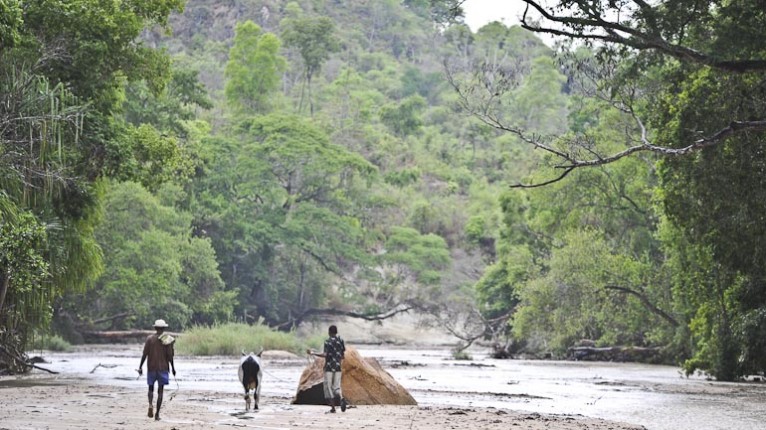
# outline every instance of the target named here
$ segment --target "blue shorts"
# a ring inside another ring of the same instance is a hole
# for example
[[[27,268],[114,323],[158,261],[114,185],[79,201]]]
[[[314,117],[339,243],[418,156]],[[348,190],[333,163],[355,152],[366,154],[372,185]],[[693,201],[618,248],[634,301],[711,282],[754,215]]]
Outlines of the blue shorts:
[[[149,386],[153,386],[156,380],[162,385],[169,385],[169,371],[147,371],[147,382]]]

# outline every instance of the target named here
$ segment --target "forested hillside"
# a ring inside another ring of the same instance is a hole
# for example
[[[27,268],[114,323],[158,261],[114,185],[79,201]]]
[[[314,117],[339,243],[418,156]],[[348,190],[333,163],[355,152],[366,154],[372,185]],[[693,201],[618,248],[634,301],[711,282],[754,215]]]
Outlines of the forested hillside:
[[[83,296],[73,295],[62,310],[85,321],[116,317],[101,327],[122,328],[145,325],[158,313],[168,316],[176,328],[237,318],[287,329],[312,316],[341,311],[374,318],[410,309],[440,320],[466,321],[479,327],[453,327],[460,336],[478,337],[484,333],[483,323],[475,321],[474,285],[495,255],[495,241],[501,218],[498,196],[533,169],[533,157],[523,157],[514,141],[461,111],[456,93],[445,78],[445,60],[468,63],[477,58],[493,58],[498,67],[520,67],[533,79],[511,97],[524,98],[524,91],[541,100],[518,108],[531,127],[566,129],[567,102],[562,90],[565,79],[552,61],[553,52],[527,31],[495,24],[474,35],[462,24],[449,29],[433,21],[428,7],[390,2],[304,2],[229,2],[192,1],[186,4],[184,13],[171,16],[172,37],[160,31],[145,33],[147,43],[170,52],[176,74],[159,100],[142,81],[126,88],[125,115],[131,125],[169,134],[187,154],[181,180],[159,179],[163,173],[152,171],[137,184],[113,183],[107,192],[105,218],[96,234],[105,252],[105,272]],[[175,82],[197,76],[206,93],[200,95],[192,82]],[[186,243],[194,243],[195,256],[187,256]]]
[[[497,355],[565,356],[574,345],[643,347],[654,362],[683,363],[687,371],[702,370],[725,380],[764,371],[765,300],[760,266],[764,187],[754,172],[762,171],[764,67],[732,71],[733,63],[762,64],[765,50],[756,44],[766,16],[755,0],[739,6],[684,8],[645,5],[634,10],[633,33],[650,35],[643,40],[596,37],[587,32],[602,25],[611,3],[596,11],[584,0],[567,9],[580,22],[548,16],[563,37],[554,51],[534,34],[547,31],[543,19],[509,27],[495,21],[473,33],[462,21],[458,2],[418,0],[258,0],[120,1],[109,6],[90,0],[0,3],[0,168],[0,281],[0,331],[7,357],[19,357],[32,335],[55,331],[76,342],[83,331],[146,328],[160,314],[176,330],[231,321],[258,322],[286,331],[322,315],[378,320],[409,311],[454,333],[460,349],[478,340],[490,342]]]

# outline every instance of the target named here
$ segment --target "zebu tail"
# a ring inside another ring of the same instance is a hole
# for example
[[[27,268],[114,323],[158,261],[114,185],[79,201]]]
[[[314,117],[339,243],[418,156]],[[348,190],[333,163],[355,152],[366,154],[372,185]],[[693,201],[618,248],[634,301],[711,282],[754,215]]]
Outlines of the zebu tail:
[[[243,372],[242,383],[245,389],[248,390],[252,389],[257,390],[259,384],[258,375],[260,370],[260,366],[252,356],[248,356],[242,363],[241,366]]]

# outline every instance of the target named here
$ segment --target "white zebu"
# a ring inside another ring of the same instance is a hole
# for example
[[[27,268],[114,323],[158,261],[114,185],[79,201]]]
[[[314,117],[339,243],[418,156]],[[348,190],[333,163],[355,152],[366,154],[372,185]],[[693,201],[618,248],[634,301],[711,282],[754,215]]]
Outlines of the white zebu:
[[[257,410],[259,404],[262,376],[261,356],[263,349],[257,354],[251,353],[247,355],[243,353],[238,371],[238,377],[244,388],[245,392],[246,410],[249,410],[251,401],[250,392],[252,389],[253,393],[254,404],[253,409]]]

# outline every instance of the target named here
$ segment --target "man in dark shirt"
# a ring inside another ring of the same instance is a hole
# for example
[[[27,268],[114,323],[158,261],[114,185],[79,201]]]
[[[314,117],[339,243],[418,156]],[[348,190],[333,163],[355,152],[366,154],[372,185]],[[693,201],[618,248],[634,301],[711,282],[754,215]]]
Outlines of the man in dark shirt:
[[[173,345],[174,341],[173,337],[163,331],[169,326],[163,319],[155,320],[154,327],[157,332],[146,339],[140,364],[138,370],[140,376],[144,362],[148,357],[147,366],[148,400],[149,400],[148,417],[154,417],[156,421],[160,420],[160,410],[163,398],[164,386],[169,384],[169,377],[168,372],[171,367],[174,378],[176,374],[173,360],[174,352]],[[155,381],[158,386],[158,393],[156,409],[156,414],[153,413],[153,394]]]
[[[331,407],[330,413],[336,413],[335,407],[340,405],[341,411],[345,412],[347,405],[341,394],[341,370],[345,352],[345,346],[344,342],[337,334],[337,326],[331,325],[328,330],[329,338],[324,342],[324,353],[316,353],[309,349],[307,352],[311,355],[325,358],[324,373],[324,391],[325,399]]]

